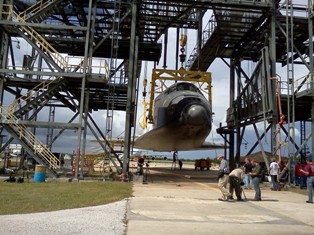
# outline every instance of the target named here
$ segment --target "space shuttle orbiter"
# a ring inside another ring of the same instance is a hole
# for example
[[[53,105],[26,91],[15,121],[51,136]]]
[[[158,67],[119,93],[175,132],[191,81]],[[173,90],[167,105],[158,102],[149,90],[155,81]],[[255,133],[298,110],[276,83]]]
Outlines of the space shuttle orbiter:
[[[220,148],[224,148],[224,145],[215,144],[207,142],[204,142],[211,130],[212,126],[212,111],[208,101],[197,87],[191,83],[185,82],[178,82],[169,87],[157,96],[154,102],[154,106],[153,119],[154,121],[152,130],[137,138],[134,143],[135,148],[159,151],[177,151],[209,149]]]

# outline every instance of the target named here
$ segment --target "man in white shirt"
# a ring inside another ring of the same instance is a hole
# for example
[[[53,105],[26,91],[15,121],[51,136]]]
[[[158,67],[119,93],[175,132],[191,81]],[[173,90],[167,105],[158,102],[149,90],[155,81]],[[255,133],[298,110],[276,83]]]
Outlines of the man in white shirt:
[[[278,180],[279,170],[279,166],[275,159],[273,159],[270,165],[270,174],[271,178],[272,186],[271,190],[278,191],[280,190]]]

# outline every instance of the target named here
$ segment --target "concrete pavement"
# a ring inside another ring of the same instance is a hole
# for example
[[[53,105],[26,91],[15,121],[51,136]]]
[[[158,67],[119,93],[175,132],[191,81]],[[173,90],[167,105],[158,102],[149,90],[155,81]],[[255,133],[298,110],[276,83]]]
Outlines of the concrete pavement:
[[[314,204],[306,204],[307,196],[289,191],[270,191],[268,183],[263,183],[262,188],[262,201],[253,201],[255,190],[244,190],[248,200],[244,202],[225,202],[217,201],[221,194],[217,186],[216,172],[210,171],[196,171],[189,169],[181,171],[177,170],[151,168],[148,177],[148,184],[134,183],[134,190],[133,197],[129,199],[127,214],[127,224],[126,235],[137,235],[148,234],[152,235],[167,234],[190,234],[230,234],[234,235],[239,234],[243,235],[248,234],[286,234],[314,234]]]

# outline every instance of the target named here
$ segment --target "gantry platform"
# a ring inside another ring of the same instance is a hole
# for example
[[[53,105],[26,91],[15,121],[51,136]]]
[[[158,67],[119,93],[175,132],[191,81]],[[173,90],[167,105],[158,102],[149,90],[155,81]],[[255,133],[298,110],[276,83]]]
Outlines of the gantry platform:
[[[127,61],[130,57],[134,58],[135,53],[130,55],[131,38],[134,34],[138,43],[137,59],[149,61],[159,62],[162,54],[162,45],[160,40],[169,28],[190,29],[198,29],[201,25],[204,13],[209,10],[216,16],[211,18],[201,38],[201,50],[194,52],[188,62],[188,69],[206,71],[216,58],[228,58],[242,60],[258,61],[261,49],[268,44],[267,39],[271,32],[270,23],[274,3],[278,25],[276,29],[276,61],[286,65],[290,55],[286,50],[284,31],[286,26],[287,17],[283,16],[278,0],[274,1],[260,0],[210,0],[206,1],[192,0],[159,1],[151,0],[138,0],[136,5],[133,1],[77,0],[42,0],[38,1],[26,0],[4,1],[0,0],[1,5],[0,32],[0,41],[2,45],[1,56],[5,54],[13,38],[25,40],[33,50],[33,60],[39,57],[46,62],[48,70],[32,67],[32,62],[23,57],[27,64],[19,67],[18,65],[5,66],[6,57],[1,59],[0,76],[3,82],[4,91],[23,99],[24,95],[19,93],[25,89],[36,90],[36,86],[48,77],[58,78],[53,87],[47,86],[37,90],[43,93],[25,108],[21,108],[15,114],[19,118],[35,106],[52,105],[66,107],[73,111],[78,112],[77,107],[69,100],[80,101],[82,92],[89,94],[88,111],[106,109],[110,106],[111,110],[126,110],[127,106],[128,73],[126,70],[118,76],[116,72],[127,68]],[[300,54],[305,54],[308,48],[305,42],[308,37],[308,22],[306,17],[299,17],[297,13],[293,18],[294,44],[299,50]],[[97,59],[106,58],[108,61],[103,68],[106,72],[95,73],[82,69],[82,62],[92,58]],[[303,97],[295,105],[303,108],[297,112],[308,116],[307,108],[312,99]],[[73,57],[82,57],[76,65],[69,65],[62,55]],[[307,12],[305,7],[294,7],[294,11]],[[132,16],[137,18],[135,28],[131,28]],[[111,66],[113,61],[124,61],[117,66]],[[297,120],[311,117],[297,116]],[[46,102],[48,98],[59,102]],[[299,54],[294,54],[293,61],[297,58]],[[21,57],[15,60],[21,62]],[[86,78],[86,84],[81,84]]]

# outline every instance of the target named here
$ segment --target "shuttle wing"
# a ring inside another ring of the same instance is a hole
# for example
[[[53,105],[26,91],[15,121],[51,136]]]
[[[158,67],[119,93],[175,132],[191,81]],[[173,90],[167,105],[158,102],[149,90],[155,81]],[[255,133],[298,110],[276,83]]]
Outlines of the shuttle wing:
[[[134,143],[134,147],[140,149],[158,151],[179,151],[198,150],[221,149],[225,148],[224,144],[217,144],[210,142],[201,140],[196,138],[192,139],[186,134],[188,133],[183,133],[179,130],[174,127],[170,125],[171,126],[162,127],[154,129],[143,135],[137,138]]]
[[[206,141],[202,144],[202,149],[221,149],[228,148],[228,146],[225,146],[225,145],[221,143],[217,143]]]

